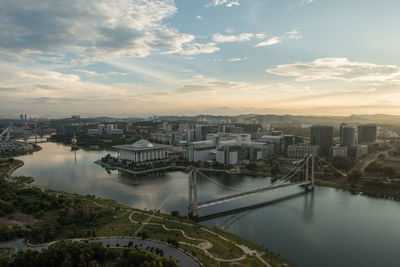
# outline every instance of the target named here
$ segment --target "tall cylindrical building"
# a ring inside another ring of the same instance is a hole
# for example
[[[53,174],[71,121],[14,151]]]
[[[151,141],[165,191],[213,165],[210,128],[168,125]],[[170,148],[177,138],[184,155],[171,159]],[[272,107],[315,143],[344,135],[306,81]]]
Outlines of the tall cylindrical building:
[[[351,148],[355,146],[355,129],[353,126],[347,125],[341,125],[341,130],[340,134],[341,138],[341,145],[346,147]]]

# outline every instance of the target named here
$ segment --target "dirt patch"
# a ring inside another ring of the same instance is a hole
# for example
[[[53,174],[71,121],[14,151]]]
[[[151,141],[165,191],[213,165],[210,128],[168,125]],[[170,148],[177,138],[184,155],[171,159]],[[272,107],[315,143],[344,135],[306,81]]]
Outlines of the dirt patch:
[[[24,227],[27,225],[38,223],[40,220],[34,218],[33,216],[21,213],[14,213],[6,217],[0,217],[0,224],[8,227],[13,225],[17,225],[23,227]]]

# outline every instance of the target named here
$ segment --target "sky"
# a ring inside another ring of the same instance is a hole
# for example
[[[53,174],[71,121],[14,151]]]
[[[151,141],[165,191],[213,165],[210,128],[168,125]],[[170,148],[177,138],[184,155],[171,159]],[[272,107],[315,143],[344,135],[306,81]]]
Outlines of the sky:
[[[263,114],[338,115],[361,114],[400,114],[400,36],[398,28],[400,24],[400,1],[396,0],[215,0],[51,0],[1,0],[0,5],[0,117],[16,117],[21,113],[52,118],[78,114],[84,116],[140,117],[152,115],[185,115],[208,114],[214,115]]]

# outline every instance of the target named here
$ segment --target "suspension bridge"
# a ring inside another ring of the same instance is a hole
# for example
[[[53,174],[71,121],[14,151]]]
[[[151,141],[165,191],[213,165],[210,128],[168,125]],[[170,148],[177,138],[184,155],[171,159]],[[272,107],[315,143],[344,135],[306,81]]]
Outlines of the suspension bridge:
[[[219,182],[200,172],[198,168],[190,167],[189,182],[189,202],[188,213],[189,217],[198,220],[203,220],[209,218],[240,212],[245,210],[252,209],[265,205],[282,201],[294,196],[295,195],[280,198],[227,211],[220,212],[217,214],[213,214],[201,217],[199,217],[199,209],[235,200],[256,194],[283,188],[296,186],[300,186],[304,187],[306,191],[313,190],[314,186],[314,156],[311,154],[306,154],[303,158],[296,163],[284,176],[276,180],[271,184],[267,186],[245,191],[230,187]],[[200,177],[223,188],[237,192],[230,195],[200,202],[198,200],[198,183]]]

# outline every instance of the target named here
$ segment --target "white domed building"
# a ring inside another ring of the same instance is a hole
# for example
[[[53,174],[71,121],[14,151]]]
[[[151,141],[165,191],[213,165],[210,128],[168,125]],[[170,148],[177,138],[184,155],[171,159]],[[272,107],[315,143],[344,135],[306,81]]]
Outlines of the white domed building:
[[[121,160],[125,160],[129,162],[140,163],[148,163],[158,161],[163,161],[169,159],[169,152],[172,146],[167,145],[152,143],[146,140],[142,139],[132,144],[113,146],[118,152],[117,158]]]

